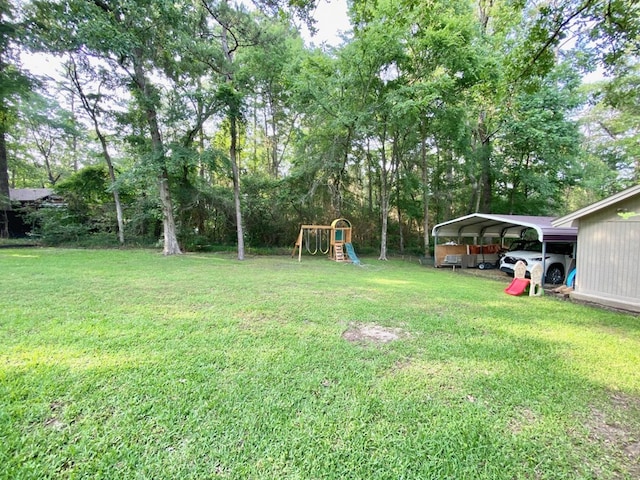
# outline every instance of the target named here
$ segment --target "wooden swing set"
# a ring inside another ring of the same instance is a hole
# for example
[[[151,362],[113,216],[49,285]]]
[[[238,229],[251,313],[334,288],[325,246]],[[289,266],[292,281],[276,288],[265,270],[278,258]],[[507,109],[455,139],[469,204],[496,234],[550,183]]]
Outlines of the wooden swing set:
[[[350,261],[345,254],[344,245],[351,242],[351,223],[347,220],[343,218],[335,219],[330,225],[302,225],[292,253],[292,258],[298,250],[298,261],[301,261],[303,247],[309,254],[314,255],[319,254],[328,255],[329,259],[339,262],[345,262]]]

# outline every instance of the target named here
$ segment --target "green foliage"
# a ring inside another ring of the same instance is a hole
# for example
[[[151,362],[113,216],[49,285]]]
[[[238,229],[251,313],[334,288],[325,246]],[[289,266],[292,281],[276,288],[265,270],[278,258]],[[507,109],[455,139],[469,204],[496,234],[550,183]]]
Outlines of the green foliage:
[[[113,201],[113,197],[108,192],[109,179],[106,167],[102,166],[91,166],[84,168],[56,186],[56,192],[63,196],[70,210],[83,214],[87,212],[93,207],[98,206]]]
[[[66,177],[72,172],[78,163],[86,163],[86,157],[89,152],[85,149],[81,150],[85,159],[78,158],[78,149],[86,133],[80,129],[76,116],[72,112],[62,107],[59,101],[48,92],[43,94],[34,91],[22,105],[21,114],[24,127],[24,142],[28,144],[27,154],[32,157],[33,161],[42,166],[43,174],[43,182],[52,187],[61,179]]]
[[[558,81],[552,81],[532,94],[524,93],[518,96],[513,105],[514,114],[507,117],[506,121],[505,132],[496,143],[496,155],[499,159],[502,171],[498,181],[502,188],[501,195],[505,202],[496,209],[511,213],[541,215],[552,215],[559,210],[564,202],[563,193],[567,186],[573,185],[583,172],[577,162],[579,152],[577,147],[580,139],[577,123],[569,120],[567,116],[576,103],[576,94],[566,86],[558,88]]]
[[[71,245],[112,246],[116,244],[117,220],[109,176],[105,166],[93,166],[84,168],[57,184],[55,190],[65,201],[59,206],[39,209],[31,213],[31,218],[34,224],[33,234],[41,238],[43,243],[49,245]],[[155,243],[158,231],[157,224],[159,217],[158,206],[149,202],[145,195],[137,196],[135,186],[128,184],[124,181],[117,184],[122,204],[128,220],[126,228],[132,244]],[[147,238],[150,234],[155,236],[153,241]]]
[[[580,121],[587,134],[583,143],[585,169],[589,169],[589,175],[584,175],[581,184],[585,184],[585,190],[589,191],[600,192],[602,196],[606,196],[638,183],[640,176],[640,152],[638,140],[640,139],[640,125],[638,118],[640,99],[638,92],[639,78],[638,67],[633,67],[622,76],[613,79],[601,81],[587,86],[585,90],[589,98],[589,108],[580,113]]]
[[[57,184],[57,191],[65,200],[64,204],[53,206],[44,206],[24,212],[25,218],[33,225],[30,234],[40,239],[43,244],[51,245],[74,244],[80,244],[93,233],[112,229],[111,221],[116,221],[104,208],[105,199],[109,200],[106,190],[106,171],[99,167],[88,167]],[[104,244],[113,244],[111,241]]]
[[[637,114],[638,4],[629,0],[570,0],[565,2],[405,0],[349,1],[354,35],[339,48],[305,48],[292,18],[307,21],[316,1],[260,0],[255,11],[226,1],[189,2],[124,0],[108,2],[73,0],[53,2],[35,0],[25,3],[26,46],[49,53],[74,55],[83,81],[92,86],[90,100],[107,98],[97,115],[120,170],[120,183],[131,185],[136,197],[126,200],[125,220],[134,237],[161,236],[160,222],[175,214],[177,235],[184,246],[201,249],[237,242],[233,229],[246,226],[245,238],[253,248],[289,245],[300,223],[324,223],[343,215],[353,220],[362,248],[380,248],[384,220],[391,249],[418,248],[428,225],[475,211],[555,215],[638,181]],[[23,109],[23,117],[8,138],[12,178],[17,186],[42,186],[70,174],[68,145],[84,137],[66,113],[62,94],[58,103],[46,102]],[[589,133],[581,137],[572,119],[585,100],[575,92],[582,73],[604,66],[613,80],[593,94]],[[109,232],[111,218],[106,197],[69,198],[69,210],[93,230]],[[167,177],[173,205],[159,201],[158,179]],[[73,153],[86,166],[95,157],[82,142]],[[48,173],[43,174],[46,146],[54,148]],[[233,194],[237,195],[244,221],[237,221]],[[87,176],[85,186],[94,192],[103,191]],[[33,132],[46,134],[51,142],[38,142],[33,137]],[[30,117],[36,128],[24,128]]]
[[[224,105],[228,116],[238,119],[242,119],[243,107],[243,98],[240,92],[230,83],[222,83],[217,90],[217,100]]]
[[[6,210],[10,209],[9,194],[10,187],[9,172],[9,155],[8,140],[9,132],[14,128],[17,121],[17,112],[19,108],[20,99],[26,97],[32,86],[31,80],[18,66],[16,51],[16,45],[19,41],[21,34],[19,27],[13,22],[12,16],[14,7],[9,1],[0,0],[0,238],[8,237],[8,224],[4,221],[7,217]]]
[[[155,245],[162,231],[162,212],[156,197],[142,192],[130,206],[125,211],[127,220],[125,226],[125,234],[127,239],[127,243],[133,245],[137,244],[148,245]]]
[[[243,191],[246,195],[244,222],[245,221],[247,244],[251,246],[264,246],[268,247],[293,245],[297,234],[297,226],[284,189],[286,182],[261,175],[250,175],[243,178]]]
[[[217,186],[213,187],[198,183],[187,187],[183,184],[177,195],[177,199],[180,206],[179,216],[181,228],[180,239],[186,250],[205,250],[210,248],[214,245],[233,245],[235,236],[233,219],[234,215],[233,193],[231,188]]]
[[[91,232],[91,227],[86,221],[86,219],[72,213],[64,207],[58,207],[54,208],[41,208],[31,213],[28,218],[33,225],[31,234],[38,238],[43,245],[59,246],[60,245],[78,245],[85,241]]]

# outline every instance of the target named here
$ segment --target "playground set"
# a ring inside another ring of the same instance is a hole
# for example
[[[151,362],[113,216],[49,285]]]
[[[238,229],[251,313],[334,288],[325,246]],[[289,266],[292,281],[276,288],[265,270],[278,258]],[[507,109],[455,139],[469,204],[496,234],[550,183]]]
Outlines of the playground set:
[[[301,261],[303,248],[305,248],[309,254],[314,255],[319,254],[328,255],[328,259],[338,262],[351,262],[357,265],[362,265],[354,250],[351,242],[352,230],[351,222],[343,218],[335,219],[330,225],[302,225],[292,253],[292,258],[298,251],[298,261]]]
[[[541,296],[543,292],[542,283],[542,278],[543,272],[541,263],[534,265],[531,271],[530,278],[526,278],[526,264],[521,260],[515,263],[514,272],[514,277],[511,283],[504,290],[508,295],[518,296],[524,294],[528,291],[529,296]]]

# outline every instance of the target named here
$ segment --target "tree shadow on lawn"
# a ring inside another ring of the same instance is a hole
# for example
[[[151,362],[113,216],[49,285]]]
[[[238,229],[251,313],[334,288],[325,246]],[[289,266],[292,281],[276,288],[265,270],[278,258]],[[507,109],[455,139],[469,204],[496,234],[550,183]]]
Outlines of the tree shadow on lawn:
[[[638,467],[640,428],[640,399],[632,394],[616,393],[575,370],[571,342],[533,337],[530,329],[514,333],[499,329],[493,323],[464,321],[465,329],[456,324],[449,332],[440,320],[421,332],[370,324],[351,323],[341,335],[349,347],[346,352],[333,343],[314,356],[338,357],[317,365],[302,355],[299,370],[317,369],[288,379],[290,390],[281,390],[283,385],[250,385],[242,382],[257,378],[262,382],[280,374],[281,366],[262,364],[250,368],[241,362],[259,351],[245,351],[237,366],[220,357],[221,365],[192,365],[184,358],[167,370],[160,355],[141,363],[102,365],[94,361],[88,368],[75,360],[68,365],[33,365],[13,371],[13,378],[23,398],[11,408],[31,409],[20,427],[36,462],[47,463],[36,451],[56,447],[63,452],[56,460],[59,473],[70,467],[77,439],[90,456],[116,455],[115,444],[93,440],[106,432],[114,442],[126,431],[134,438],[146,435],[160,443],[149,447],[161,466],[169,465],[180,444],[167,432],[184,428],[184,422],[195,427],[209,409],[218,413],[220,404],[205,398],[197,380],[211,392],[227,389],[242,398],[242,402],[227,401],[226,407],[240,420],[257,411],[268,421],[272,408],[296,421],[300,409],[308,420],[318,415],[317,422],[327,421],[324,413],[336,414],[340,409],[332,410],[336,398],[348,398],[354,385],[362,386],[367,398],[347,402],[365,415],[350,434],[341,433],[340,419],[334,419],[336,431],[347,444],[366,429],[382,429],[389,425],[409,432],[388,432],[394,442],[407,438],[409,450],[427,437],[421,455],[442,441],[451,441],[448,449],[463,448],[465,435],[470,436],[480,460],[485,449],[495,457],[483,460],[493,468],[500,467],[499,455],[522,456],[521,476],[530,471],[548,474],[553,467],[575,468],[596,478],[640,478]],[[345,361],[356,363],[317,384],[318,392],[309,394],[306,378]],[[134,457],[147,451],[133,440],[120,438],[123,450]],[[258,442],[262,431],[243,433],[243,443]],[[430,414],[449,416],[444,419],[436,418],[432,426],[419,424]],[[311,438],[314,428],[304,426],[295,438]],[[212,432],[202,432],[187,437],[196,445]],[[79,457],[79,468],[91,469],[92,459]],[[278,405],[278,401],[297,395],[300,403]],[[373,358],[387,369],[364,368]],[[218,432],[230,446],[237,439],[231,434]],[[363,376],[346,383],[346,376],[355,372]],[[91,392],[97,389],[107,394],[91,399]],[[466,452],[457,452],[454,460],[465,461]],[[410,461],[410,467],[417,469],[417,451]],[[376,445],[382,449],[390,439],[381,439]],[[450,428],[446,421],[458,422],[458,430]],[[335,451],[321,451],[334,461]],[[26,444],[14,438],[13,449]],[[245,451],[233,455],[248,461]],[[216,420],[206,428],[215,429],[220,421]],[[166,382],[152,378],[160,372]],[[147,388],[163,386],[155,392]],[[132,383],[121,385],[121,378]],[[260,345],[246,344],[258,350]]]
[[[434,390],[439,399],[449,403],[452,408],[465,403],[473,403],[503,424],[505,434],[536,443],[539,436],[559,428],[564,432],[572,452],[566,454],[579,456],[579,464],[585,466],[589,472],[599,478],[640,478],[640,396],[611,391],[608,385],[599,384],[573,368],[571,354],[573,344],[484,329],[484,334],[460,340],[447,332],[433,332],[424,336],[426,344],[418,354],[395,363],[384,376],[383,384],[391,390],[404,388],[398,383],[417,387],[406,390],[406,395],[421,397],[425,391]],[[345,340],[365,348],[410,339],[411,333],[400,329],[371,324],[351,324],[342,336]],[[416,403],[423,402],[423,398],[415,398]]]

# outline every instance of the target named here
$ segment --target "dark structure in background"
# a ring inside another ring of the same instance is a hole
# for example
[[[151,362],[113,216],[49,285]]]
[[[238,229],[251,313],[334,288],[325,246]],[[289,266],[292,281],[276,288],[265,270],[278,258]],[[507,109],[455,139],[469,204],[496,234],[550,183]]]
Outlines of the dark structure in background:
[[[42,188],[30,188],[28,189],[10,189],[9,193],[12,209],[7,211],[9,238],[26,238],[33,229],[33,224],[28,215],[40,208],[60,205],[62,202],[62,198],[55,194],[52,189]]]

